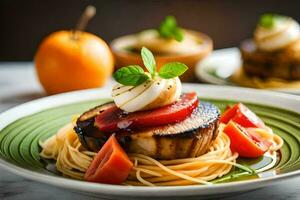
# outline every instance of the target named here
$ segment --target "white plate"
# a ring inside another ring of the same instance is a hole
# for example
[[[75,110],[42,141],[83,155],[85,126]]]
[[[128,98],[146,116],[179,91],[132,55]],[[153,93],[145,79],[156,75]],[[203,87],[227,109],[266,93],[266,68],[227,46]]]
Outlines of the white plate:
[[[215,50],[211,55],[202,61],[197,64],[195,71],[197,77],[202,81],[213,84],[222,85],[236,85],[235,83],[231,82],[228,78],[237,70],[241,67],[242,62],[240,52],[238,48],[227,48],[225,49]],[[278,91],[285,92],[295,94],[300,94],[300,89],[283,88],[279,89],[275,89],[273,90]]]
[[[211,196],[222,195],[239,192],[243,192],[263,187],[277,183],[280,181],[287,180],[300,174],[300,170],[271,177],[223,184],[211,185],[178,186],[168,187],[144,187],[124,186],[103,184],[91,183],[53,176],[28,170],[0,159],[0,165],[10,171],[21,176],[37,181],[72,190],[78,192],[83,192],[92,195],[98,195],[103,198],[117,199],[121,198],[125,199],[142,197],[146,199],[173,197],[197,197],[197,199]],[[281,93],[251,89],[244,89],[236,87],[193,84],[184,84],[184,91],[196,91],[200,97],[206,98],[223,99],[231,99],[256,103],[261,104],[268,104],[272,106],[284,108],[295,112],[300,113],[300,97]],[[0,115],[0,130],[15,121],[25,116],[36,113],[43,110],[63,105],[101,98],[109,97],[110,90],[106,89],[95,89],[91,90],[80,91],[51,96],[23,104],[7,111]]]

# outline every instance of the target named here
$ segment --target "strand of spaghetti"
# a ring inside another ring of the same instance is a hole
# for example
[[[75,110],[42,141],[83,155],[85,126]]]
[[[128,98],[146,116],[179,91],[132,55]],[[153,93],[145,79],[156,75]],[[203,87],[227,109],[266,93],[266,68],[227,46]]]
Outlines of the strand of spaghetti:
[[[173,181],[166,181],[165,178],[164,176],[163,179],[162,179],[156,183],[151,183],[157,186],[164,186],[181,185],[185,185],[198,184],[190,180],[185,179],[181,180],[183,179],[178,179],[178,177]],[[201,177],[202,178],[205,180],[211,180],[216,178],[218,176],[214,175],[209,175],[211,176]],[[131,182],[132,185],[141,185],[137,182],[133,183]],[[228,173],[230,169],[229,170],[225,172]],[[149,183],[149,180],[148,181]]]
[[[80,152],[76,149],[72,148],[72,147],[68,141],[67,142],[69,152],[70,150],[70,155],[74,162],[77,163],[83,163],[81,164],[85,167],[82,168],[86,168],[91,164],[89,163],[93,160],[92,159],[91,157],[86,155],[81,152]]]
[[[165,181],[163,182],[168,181],[181,179],[176,176],[168,174],[169,175],[166,175],[162,177],[148,177],[148,181],[155,183],[156,182],[161,182]],[[194,177],[200,177],[199,174],[201,173],[197,173],[193,172],[193,174],[189,174],[189,176]],[[199,169],[199,171],[204,172],[209,168],[201,168],[203,169]]]
[[[51,159],[56,159],[58,152],[58,143],[56,141],[56,135],[48,139],[44,142],[42,142],[40,141],[39,143],[43,150],[42,149],[41,155],[46,158]]]
[[[149,157],[141,155],[139,156],[141,156],[157,165],[158,166],[163,170],[169,173],[184,179],[188,179],[198,183],[210,185],[208,184],[212,184],[211,183],[204,181],[203,181],[199,179],[195,179],[190,177],[176,172],[177,171],[172,170],[167,167],[163,165],[158,161]]]
[[[61,165],[68,169],[72,169],[71,159],[70,161],[70,159],[66,159],[64,158],[69,157],[68,152],[67,146],[65,145],[63,145],[62,148],[63,149],[59,151],[63,152],[58,155],[58,160],[59,162],[57,163],[61,163]]]
[[[75,149],[79,151],[80,147],[81,147],[81,143],[80,142],[79,143],[77,139],[76,142]]]
[[[93,158],[90,158],[92,157],[86,155],[79,151],[71,145],[72,143],[75,145],[77,144],[78,138],[76,134],[73,130],[73,129],[67,134],[66,139],[66,143],[68,147],[69,154],[71,158],[72,162],[72,165],[78,165],[78,170],[81,171],[85,172],[89,166]]]
[[[210,167],[209,166],[217,163],[222,164],[231,165],[235,165],[235,163],[233,162],[225,162],[227,161],[222,162],[222,160],[217,160],[219,161],[213,161],[209,163],[211,164],[207,164],[210,162],[202,163],[200,164],[206,164],[206,166],[204,167],[197,165],[194,166],[193,170],[186,170],[178,168],[178,169],[180,173],[194,177],[201,174],[201,173],[209,171],[206,168]],[[230,160],[235,159],[235,157],[231,157],[233,158],[229,158]],[[219,168],[221,167],[216,165],[217,168]],[[159,170],[159,168],[157,169],[157,168],[153,170]],[[248,171],[247,168],[246,170]]]
[[[141,168],[133,167],[133,170],[139,171],[145,173],[149,175],[160,177],[162,176],[162,174],[151,170]]]
[[[213,157],[215,157],[219,155],[210,156],[206,156],[206,153],[205,155],[195,158],[176,159],[168,161],[167,160],[165,161],[166,160],[160,161],[160,162],[165,165],[173,165],[171,164],[177,165],[181,163],[195,162],[198,161],[210,159]],[[129,156],[139,160],[140,162],[148,164],[154,164],[145,159],[142,159],[144,158],[139,156],[143,154],[129,154]],[[224,149],[221,150],[224,151]]]
[[[156,186],[156,183],[154,182],[158,182],[157,186],[158,185],[170,185],[177,184],[178,182],[178,177],[170,176],[165,176],[161,179],[157,178],[157,180],[154,179],[156,178],[150,179],[148,179],[148,182],[151,182],[155,184]],[[214,179],[229,172],[231,168],[231,166],[227,165],[225,167],[225,165],[221,168],[215,165],[215,167],[221,171],[223,170],[224,172],[219,174],[217,173],[213,174],[209,176],[204,177],[200,177],[204,180],[209,180]],[[169,181],[171,180],[175,180],[175,182],[173,181]],[[191,184],[190,182],[187,183]],[[134,184],[137,185],[139,184]],[[169,182],[166,182],[167,181]]]
[[[284,142],[282,138],[279,136],[275,134],[274,135],[273,137],[275,144],[276,142],[276,146],[274,148],[273,146],[271,150],[276,151],[280,149],[283,145]]]
[[[173,166],[166,165],[164,166],[168,166],[169,169],[174,170],[181,170],[188,169],[186,170],[193,168],[205,166],[208,163],[204,162],[191,162],[189,163],[182,164],[176,165],[171,165]],[[141,165],[140,167],[139,165],[139,168],[146,169],[155,169],[153,170],[157,169],[158,166],[153,166],[155,165],[149,166],[145,165]]]
[[[174,176],[170,175],[169,176],[165,176],[163,177],[159,180],[157,181],[160,182],[164,182],[172,180],[179,180],[182,178],[172,175]],[[200,178],[206,181],[207,179],[207,181],[211,179],[210,177],[193,177],[196,178]],[[189,178],[185,180],[190,180],[191,182],[195,182],[195,181]],[[146,180],[149,182],[153,182],[154,181],[150,179],[152,178]],[[193,178],[192,176],[191,178]]]
[[[159,171],[163,170],[159,167],[158,166],[156,170],[150,170],[155,173],[155,172],[159,172],[164,176],[161,176],[161,179],[166,179],[164,178],[170,175],[170,173],[169,172],[165,173],[162,173]],[[142,175],[146,178],[150,178],[154,176],[149,176],[149,174],[144,174],[146,175]],[[175,179],[181,178],[180,177],[172,175],[174,178],[175,176]],[[184,174],[183,172],[182,174]]]
[[[89,151],[81,151],[82,153],[90,157],[94,157],[97,153]]]
[[[208,162],[203,164],[207,164],[205,165],[211,167],[216,166],[214,167],[219,168],[222,163],[224,165],[232,165],[233,162],[227,162],[229,163],[223,162],[219,161],[221,162]],[[180,170],[180,172],[188,175],[196,173],[199,173],[196,175],[200,175],[201,173],[202,172],[198,169],[199,170],[190,170],[186,171],[184,170]],[[209,168],[208,170],[203,171],[203,173],[208,172]],[[214,165],[216,164],[220,164],[220,165]]]
[[[71,168],[72,168],[76,169],[80,171],[84,171],[86,170],[85,168],[81,166],[81,162],[78,162],[77,164],[76,160],[77,156],[72,153],[72,147],[71,147],[69,139],[71,140],[74,138],[70,138],[68,133],[67,132],[66,143],[64,143],[64,147],[68,153],[65,155],[67,155],[69,159],[64,158],[63,160],[66,161],[67,165]]]
[[[155,185],[147,181],[141,177],[140,170],[137,170],[136,175],[137,179],[142,183],[149,186],[155,186]]]
[[[196,183],[190,180],[186,180],[182,182],[182,179],[179,178],[174,176],[168,176],[164,177],[166,176],[163,177],[159,180],[157,180],[157,183],[153,183],[154,182],[150,179],[146,179],[149,181],[147,182],[152,182],[153,184],[158,185],[175,185],[180,183],[185,184],[194,184]],[[212,175],[204,177],[200,177],[204,180],[209,180],[214,179],[219,175],[215,174],[216,175],[212,174]],[[227,171],[223,173],[228,173],[230,169],[230,167],[229,170],[225,170]],[[133,184],[136,185],[140,185],[138,184]],[[169,178],[171,177],[171,179]]]
[[[219,157],[220,160],[204,160],[200,161],[196,159],[193,160],[193,159],[190,160],[185,163],[181,164],[169,165],[168,168],[175,170],[182,169],[195,166],[204,165],[208,163],[208,162],[215,163],[219,162],[219,163],[223,161],[225,162],[225,157]],[[155,169],[156,166],[150,166],[144,165],[146,166],[141,165],[140,168],[146,167],[147,168],[151,169]],[[235,159],[239,156],[236,154],[234,156],[226,158],[229,160]],[[137,156],[145,156],[143,155],[137,155],[136,154],[136,159],[140,159]],[[161,162],[164,166],[166,164],[162,162]],[[149,157],[147,157],[149,161],[150,160]],[[143,159],[147,160],[146,158]]]

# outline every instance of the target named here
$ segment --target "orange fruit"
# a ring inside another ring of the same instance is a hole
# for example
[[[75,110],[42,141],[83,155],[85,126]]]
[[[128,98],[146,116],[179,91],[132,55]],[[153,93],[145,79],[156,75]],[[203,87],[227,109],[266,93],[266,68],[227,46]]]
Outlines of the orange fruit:
[[[35,56],[35,65],[38,77],[42,85],[48,94],[53,94],[83,89],[100,87],[104,85],[113,72],[114,62],[113,56],[107,44],[100,38],[92,34],[85,32],[77,32],[76,40],[73,36],[71,31],[60,31],[51,34],[43,40]]]

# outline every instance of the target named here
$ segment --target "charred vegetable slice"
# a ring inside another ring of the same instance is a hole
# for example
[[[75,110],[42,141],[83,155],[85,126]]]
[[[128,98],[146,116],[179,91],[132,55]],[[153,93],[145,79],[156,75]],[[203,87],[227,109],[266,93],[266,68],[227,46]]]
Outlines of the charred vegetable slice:
[[[197,108],[193,110],[191,116],[180,122],[158,126],[145,128],[142,130],[129,131],[127,130],[116,134],[116,137],[121,145],[125,148],[126,151],[141,153],[157,158],[168,159],[198,156],[206,152],[207,149],[216,136],[219,118],[219,109],[212,104],[203,102],[199,104]],[[101,148],[105,140],[108,136],[95,127],[95,117],[90,118],[85,121],[79,121],[84,118],[79,118],[77,122],[76,132],[80,135],[82,144],[88,149],[96,152]],[[103,105],[106,109],[111,109],[114,105],[109,104],[109,106]],[[95,109],[100,110],[97,106]],[[144,148],[138,148],[138,146],[142,147]]]

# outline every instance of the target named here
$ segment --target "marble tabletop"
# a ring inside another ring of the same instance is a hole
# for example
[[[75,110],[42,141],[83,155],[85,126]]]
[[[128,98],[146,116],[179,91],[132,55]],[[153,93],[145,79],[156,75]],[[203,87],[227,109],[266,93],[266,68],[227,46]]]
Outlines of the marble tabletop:
[[[31,100],[45,96],[44,92],[39,84],[34,71],[32,63],[30,62],[14,63],[6,62],[4,63],[0,63],[0,113],[14,106]],[[62,200],[73,199],[71,200],[96,199],[100,198],[85,196],[81,194],[74,193],[74,192],[47,185],[26,179],[6,171],[0,167],[0,200],[42,200],[53,199]],[[222,198],[224,200],[238,200],[253,199],[257,200],[261,199],[284,200],[286,199],[291,200],[300,200],[300,177],[279,183],[275,185],[254,191],[230,197]]]

